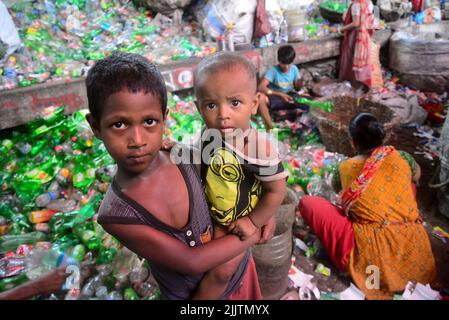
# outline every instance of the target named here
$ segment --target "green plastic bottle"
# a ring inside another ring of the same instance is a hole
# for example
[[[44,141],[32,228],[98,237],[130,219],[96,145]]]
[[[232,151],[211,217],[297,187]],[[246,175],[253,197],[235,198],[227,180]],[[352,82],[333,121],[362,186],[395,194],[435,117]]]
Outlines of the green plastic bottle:
[[[295,102],[302,104],[306,104],[307,105],[314,108],[317,108],[326,112],[332,112],[333,108],[333,103],[330,101],[316,101],[310,100],[306,98],[298,97],[300,98],[295,98]]]
[[[0,253],[16,250],[19,245],[24,244],[34,244],[37,242],[47,241],[47,237],[44,233],[36,231],[20,235],[5,235],[0,237]]]
[[[75,210],[70,212],[59,212],[52,216],[49,222],[49,226],[54,240],[60,238],[66,234],[70,232],[70,231],[75,225],[75,221],[79,214],[79,210]]]
[[[98,239],[94,230],[91,229],[92,225],[89,223],[84,223],[86,224],[81,224],[76,226],[73,230],[73,231],[80,239],[83,244],[90,250],[98,250],[100,247],[100,239]]]
[[[81,262],[84,260],[84,257],[86,253],[86,249],[84,245],[82,244],[78,244],[72,248],[69,252],[70,252],[69,255],[76,261],[80,263]]]
[[[11,289],[15,287],[28,281],[29,281],[29,279],[26,275],[25,273],[19,275],[0,279],[0,292],[3,292]]]
[[[126,288],[124,291],[124,299],[127,300],[140,300],[140,298],[136,292],[131,288]]]

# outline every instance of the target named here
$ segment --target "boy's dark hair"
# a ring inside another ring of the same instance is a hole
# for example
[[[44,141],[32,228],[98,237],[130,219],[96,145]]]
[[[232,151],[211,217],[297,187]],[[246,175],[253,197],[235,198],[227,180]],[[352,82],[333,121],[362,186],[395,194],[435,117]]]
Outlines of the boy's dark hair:
[[[105,58],[97,61],[93,67],[89,70],[86,80],[87,95],[89,111],[98,122],[101,117],[105,103],[109,96],[126,88],[131,92],[136,93],[142,91],[146,94],[150,93],[159,98],[163,115],[164,115],[167,107],[167,93],[165,83],[161,74],[155,65],[139,54],[123,53],[117,52]]]
[[[385,131],[382,123],[378,122],[378,121],[374,115],[370,113],[359,113],[351,119],[349,126],[350,135],[360,151],[369,151],[379,146],[381,146],[385,137]]]
[[[245,56],[236,52],[223,51],[207,56],[199,62],[195,71],[194,76],[194,86],[195,94],[197,94],[198,87],[201,83],[203,77],[216,73],[216,72],[225,70],[228,71],[237,66],[241,66],[247,73],[250,79],[253,80],[254,78],[254,91],[257,87],[257,71],[253,63]]]
[[[284,45],[286,46],[281,46],[278,50],[277,54],[278,56],[278,62],[284,64],[291,64],[294,62],[296,55],[294,48],[290,45]]]

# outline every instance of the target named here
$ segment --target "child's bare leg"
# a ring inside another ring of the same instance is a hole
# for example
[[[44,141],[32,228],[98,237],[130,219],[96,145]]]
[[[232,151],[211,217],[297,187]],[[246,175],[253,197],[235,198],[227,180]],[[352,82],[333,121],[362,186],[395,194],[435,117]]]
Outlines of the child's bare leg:
[[[194,300],[217,300],[226,289],[230,280],[235,272],[245,253],[243,253],[223,264],[218,266],[213,269],[209,270],[205,275],[201,281],[196,291],[191,299]],[[216,239],[224,236],[226,233],[225,229],[220,226],[214,225],[214,238]]]

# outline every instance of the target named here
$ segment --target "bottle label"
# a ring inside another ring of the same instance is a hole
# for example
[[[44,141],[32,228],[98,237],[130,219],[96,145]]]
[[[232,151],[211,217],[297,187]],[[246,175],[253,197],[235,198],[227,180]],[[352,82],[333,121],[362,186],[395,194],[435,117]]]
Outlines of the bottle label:
[[[65,255],[64,253],[61,253],[58,257],[56,264],[56,268],[59,268],[61,266],[64,259]]]

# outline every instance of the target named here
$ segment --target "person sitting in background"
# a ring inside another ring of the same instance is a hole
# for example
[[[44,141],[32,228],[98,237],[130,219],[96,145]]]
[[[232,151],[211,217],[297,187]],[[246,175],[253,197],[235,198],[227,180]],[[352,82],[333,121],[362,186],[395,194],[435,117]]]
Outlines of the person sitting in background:
[[[320,240],[330,258],[340,271],[349,272],[353,281],[365,294],[368,299],[390,299],[394,293],[402,293],[409,281],[416,281],[424,284],[431,283],[436,276],[435,263],[427,233],[423,226],[415,197],[415,188],[411,181],[418,183],[421,170],[412,157],[404,152],[399,152],[392,146],[382,146],[385,135],[384,126],[370,113],[360,113],[351,120],[349,130],[353,145],[358,155],[339,164],[339,174],[342,190],[341,197],[341,208],[336,207],[324,198],[308,196],[303,197],[299,205],[300,214]]]
[[[39,295],[48,295],[52,293],[58,292],[62,287],[69,273],[66,273],[64,269],[56,269],[52,271],[42,275],[36,279],[29,281],[9,290],[0,293],[0,300],[20,300],[29,299]]]
[[[295,59],[296,55],[294,48],[290,45],[280,46],[277,53],[279,64],[270,68],[266,73],[259,85],[258,91],[262,94],[259,107],[262,113],[265,110],[270,110],[276,118],[286,118],[293,120],[301,113],[308,110],[308,106],[296,103],[294,99],[301,96],[295,91],[301,88],[301,78],[299,70],[293,63]]]

